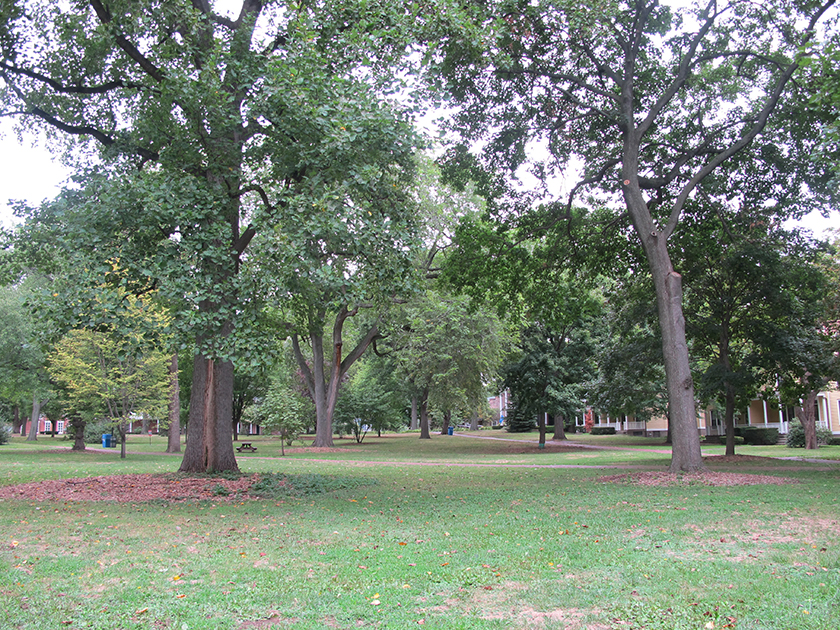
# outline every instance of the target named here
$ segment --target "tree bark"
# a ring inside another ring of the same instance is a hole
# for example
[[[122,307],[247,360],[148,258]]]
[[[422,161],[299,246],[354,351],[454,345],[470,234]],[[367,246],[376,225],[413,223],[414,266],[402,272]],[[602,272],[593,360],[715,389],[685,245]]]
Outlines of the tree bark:
[[[177,453],[181,452],[180,439],[180,393],[178,360],[178,356],[177,352],[173,352],[169,367],[170,387],[169,394],[169,403],[168,410],[169,422],[167,446],[166,453]]]
[[[427,388],[423,390],[420,399],[420,416],[419,420],[420,426],[420,439],[431,439],[429,424],[428,409],[428,401],[429,389]]]
[[[417,396],[416,394],[412,396],[411,405],[411,409],[410,430],[416,430],[419,428],[418,421],[418,405]]]
[[[567,439],[565,432],[565,418],[562,414],[558,414],[554,416],[554,427],[553,440],[559,440],[563,441]]]
[[[42,402],[36,393],[33,397],[33,404],[28,435],[26,441],[37,441],[38,424],[40,417],[40,411]]]
[[[538,414],[539,443],[539,448],[544,450],[546,439],[546,415],[548,415],[545,412]]]
[[[312,351],[312,369],[307,363],[302,353],[298,335],[291,335],[295,357],[303,374],[316,408],[316,434],[312,445],[318,447],[333,447],[333,417],[343,378],[349,369],[379,334],[378,324],[373,325],[350,353],[343,359],[343,325],[348,318],[356,315],[358,309],[349,310],[346,306],[342,306],[336,315],[332,335],[332,358],[328,366],[324,349],[323,332],[313,325],[308,334]],[[327,313],[322,310],[318,317],[322,322]]]
[[[815,407],[818,394],[818,391],[810,391],[803,401],[802,407],[796,410],[796,415],[802,425],[805,437],[805,450],[812,450],[818,448],[816,433],[816,418]]]
[[[121,422],[116,426],[120,439],[120,458],[125,460],[126,456],[126,427],[125,423]]]
[[[229,361],[214,360],[197,354],[194,360],[194,369],[189,414],[189,432],[180,472],[197,473],[209,473],[225,471],[238,471],[230,429],[230,423],[232,415],[233,367]]]
[[[74,444],[71,449],[74,451],[82,451],[86,450],[86,445],[84,439],[84,433],[86,422],[77,417],[69,419],[70,424],[73,426],[74,438]]]
[[[702,458],[697,422],[693,382],[685,333],[685,322],[682,307],[682,295],[681,276],[673,268],[667,249],[667,242],[652,219],[637,183],[635,164],[624,163],[623,180],[631,183],[624,186],[625,199],[636,231],[643,245],[651,271],[656,293],[667,387],[669,427],[672,439],[672,459],[669,471],[697,471],[705,468]]]
[[[22,429],[22,422],[19,405],[15,404],[13,411],[13,422],[12,433],[17,434],[21,433]]]
[[[444,412],[443,419],[443,423],[442,428],[440,434],[445,436],[448,432],[448,430],[451,420],[451,412],[452,411],[448,410]]]
[[[735,438],[734,423],[735,401],[734,393],[731,386],[727,384],[725,398],[725,415],[724,419],[725,427],[725,439],[726,443],[725,456],[735,456]]]

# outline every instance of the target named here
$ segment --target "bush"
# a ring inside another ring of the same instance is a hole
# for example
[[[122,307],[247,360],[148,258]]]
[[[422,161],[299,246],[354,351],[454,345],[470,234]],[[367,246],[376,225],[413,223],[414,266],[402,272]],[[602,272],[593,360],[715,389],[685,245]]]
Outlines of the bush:
[[[835,436],[829,439],[827,445],[832,446],[840,446],[840,437]]]
[[[592,435],[612,435],[616,434],[616,427],[607,427],[593,426],[591,432]]]
[[[12,430],[10,426],[6,424],[0,424],[0,445],[5,444],[8,442],[12,434]]]
[[[119,445],[119,429],[112,423],[104,420],[96,422],[87,422],[84,431],[84,442],[87,444],[101,444],[103,434],[112,434],[112,442]]]
[[[742,432],[742,436],[746,444],[753,445],[774,445],[778,443],[779,435],[779,431],[775,428],[753,427],[745,427]]]
[[[794,420],[789,424],[789,428],[786,440],[786,446],[790,448],[805,448],[805,433],[800,421]],[[816,430],[817,445],[827,445],[833,437],[831,431],[822,427],[818,426]]]

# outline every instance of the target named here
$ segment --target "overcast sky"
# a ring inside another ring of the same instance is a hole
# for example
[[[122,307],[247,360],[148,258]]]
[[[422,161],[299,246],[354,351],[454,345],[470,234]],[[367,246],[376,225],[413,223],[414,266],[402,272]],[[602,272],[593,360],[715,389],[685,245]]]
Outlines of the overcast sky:
[[[8,121],[0,120],[0,200],[0,223],[9,228],[16,220],[8,203],[9,199],[24,200],[35,206],[45,199],[53,198],[70,175],[70,171],[53,158],[42,142],[39,146],[32,147],[32,138],[25,139],[23,144],[19,144]],[[840,214],[836,210],[830,218],[825,218],[816,213],[812,213],[803,221],[803,225],[812,231],[817,236],[826,236],[825,231],[832,228],[840,228]]]

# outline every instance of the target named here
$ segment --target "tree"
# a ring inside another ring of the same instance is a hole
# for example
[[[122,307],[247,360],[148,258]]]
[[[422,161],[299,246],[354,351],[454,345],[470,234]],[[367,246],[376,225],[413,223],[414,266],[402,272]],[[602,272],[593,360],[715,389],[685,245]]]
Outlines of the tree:
[[[435,50],[437,76],[444,79],[459,109],[454,124],[467,140],[483,139],[483,162],[463,147],[450,151],[450,163],[516,173],[535,152],[529,149],[540,143],[547,156],[531,170],[546,187],[580,158],[583,174],[565,201],[546,205],[554,210],[546,225],[569,218],[574,199],[587,191],[628,214],[647,259],[655,290],[662,341],[673,442],[672,471],[702,469],[693,386],[683,317],[681,276],[673,266],[669,241],[680,225],[684,205],[721,166],[759,138],[783,95],[796,87],[792,80],[822,18],[834,1],[804,6],[783,2],[759,5],[739,0],[723,3],[712,1],[677,13],[653,0],[636,0],[592,7],[547,1],[464,4],[460,29]],[[497,180],[484,176],[488,194]]]
[[[685,220],[689,228],[674,238],[686,271],[684,277],[686,308],[691,314],[686,326],[689,339],[694,340],[694,351],[705,365],[700,375],[698,391],[703,399],[715,398],[723,405],[727,455],[734,455],[734,409],[744,407],[763,390],[773,385],[776,379],[772,374],[776,366],[775,336],[766,334],[769,329],[791,332],[816,325],[819,306],[822,301],[822,284],[819,271],[813,264],[819,250],[797,233],[773,225],[766,215],[767,208],[740,208],[735,212],[706,207],[694,209]]]
[[[361,444],[368,429],[376,431],[379,436],[383,430],[395,429],[404,424],[405,416],[405,400],[400,385],[389,370],[388,362],[371,358],[358,364],[356,369],[351,372],[335,411],[336,422],[348,432],[353,434],[357,442]]]
[[[503,329],[498,319],[491,311],[471,311],[467,297],[453,296],[429,290],[426,294],[406,305],[403,317],[393,323],[388,339],[392,349],[390,356],[395,366],[394,373],[409,386],[409,390],[418,394],[420,417],[421,439],[430,439],[428,411],[431,404],[443,413],[445,433],[453,410],[474,410],[485,397],[485,388],[494,378],[498,370],[505,344]]]
[[[379,28],[361,5],[285,4],[243,0],[237,16],[230,18],[207,2],[180,0],[162,3],[92,0],[68,6],[47,2],[3,2],[0,71],[2,112],[71,139],[95,143],[100,149],[101,174],[87,174],[84,193],[53,210],[72,213],[55,217],[67,242],[108,259],[119,259],[125,273],[119,281],[137,295],[154,286],[175,312],[175,326],[195,349],[189,416],[189,437],[181,467],[184,472],[237,470],[231,437],[234,362],[258,361],[253,325],[263,307],[248,267],[267,254],[256,247],[255,237],[292,244],[297,234],[288,225],[307,226],[308,234],[317,231],[307,220],[343,212],[359,201],[346,196],[347,183],[375,194],[407,173],[404,166],[415,139],[408,126],[359,75],[372,80],[385,76],[376,70],[355,72],[363,61],[374,58],[375,36],[359,36],[357,29]],[[375,200],[390,208],[393,194]]]
[[[269,373],[264,395],[258,399],[244,411],[244,418],[260,425],[265,432],[277,431],[281,437],[281,451],[285,456],[285,445],[289,445],[302,434],[311,423],[315,411],[313,401],[298,391],[297,375],[294,369],[294,360],[286,348],[287,352],[281,353]]]
[[[817,315],[816,320],[795,322],[793,326],[783,326],[774,321],[763,331],[766,338],[764,342],[772,351],[772,358],[767,371],[767,377],[774,376],[779,380],[781,401],[785,404],[798,406],[797,415],[805,435],[805,449],[815,449],[818,445],[816,426],[816,401],[818,393],[824,390],[833,382],[840,381],[840,319],[838,315],[838,288],[840,284],[840,268],[835,241],[830,250],[822,255],[815,264],[821,273],[815,278],[817,290],[812,293],[814,297],[808,305]]]
[[[168,359],[163,353],[147,350],[143,353],[141,347],[124,338],[88,330],[73,330],[61,339],[49,356],[49,370],[52,376],[66,392],[65,412],[69,418],[82,417],[86,422],[105,415],[119,433],[121,446],[121,458],[126,458],[125,437],[128,423],[143,414],[159,418],[164,417],[168,401],[169,381],[167,367]]]
[[[609,305],[606,316],[606,333],[597,358],[599,375],[593,389],[593,405],[615,417],[623,415],[632,416],[637,420],[646,422],[652,418],[667,416],[667,395],[661,351],[662,346],[657,323],[656,306],[650,301],[649,276],[637,277],[629,273],[625,278],[616,281],[606,293]]]
[[[0,287],[0,310],[3,314],[0,323],[0,399],[5,401],[12,407],[16,420],[15,428],[22,431],[25,424],[22,411],[32,404],[31,422],[28,440],[37,440],[37,429],[41,407],[48,397],[50,386],[44,367],[45,359],[36,335],[31,317],[24,303],[38,288],[38,280],[31,278],[17,285]]]

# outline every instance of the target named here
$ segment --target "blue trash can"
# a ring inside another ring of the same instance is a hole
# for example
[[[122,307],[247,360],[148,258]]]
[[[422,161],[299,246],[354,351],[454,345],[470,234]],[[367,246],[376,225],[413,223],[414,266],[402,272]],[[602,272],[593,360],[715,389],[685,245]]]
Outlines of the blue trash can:
[[[102,434],[102,447],[105,448],[112,448],[113,446],[112,438],[113,438],[112,434]]]
[[[448,435],[451,436],[454,434],[454,428],[450,426],[449,428],[448,426]]]

